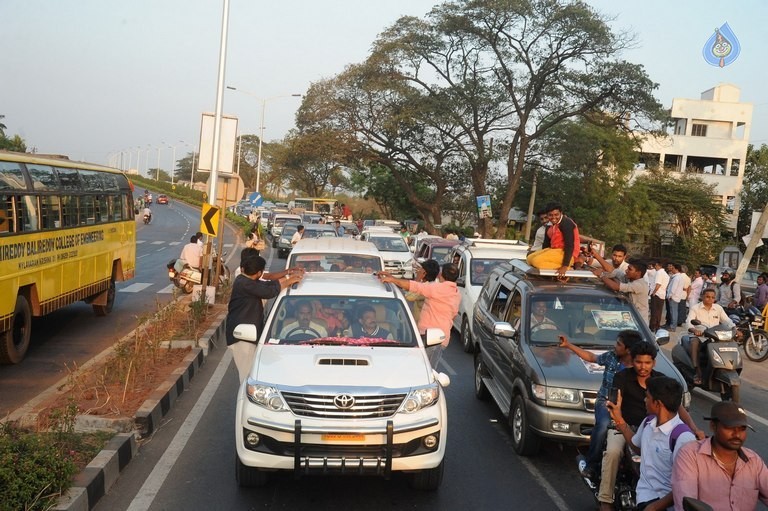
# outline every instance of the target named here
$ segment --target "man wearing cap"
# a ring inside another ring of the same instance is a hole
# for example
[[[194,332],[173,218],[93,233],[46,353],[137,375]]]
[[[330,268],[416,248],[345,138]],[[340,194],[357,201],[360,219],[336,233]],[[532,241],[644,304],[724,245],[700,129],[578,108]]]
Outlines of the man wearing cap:
[[[768,469],[762,459],[753,451],[743,446],[747,433],[747,414],[738,404],[731,402],[720,402],[712,406],[710,417],[705,417],[710,423],[713,436],[703,440],[686,444],[680,450],[673,465],[672,482],[675,510],[683,510],[682,500],[687,496],[700,500],[717,510],[751,510],[756,508],[758,499],[768,506]]]

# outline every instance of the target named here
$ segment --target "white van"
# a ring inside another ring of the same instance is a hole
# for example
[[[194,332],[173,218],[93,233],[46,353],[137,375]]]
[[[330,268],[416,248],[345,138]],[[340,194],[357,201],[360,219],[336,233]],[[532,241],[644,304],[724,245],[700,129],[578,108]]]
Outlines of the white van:
[[[395,277],[408,279],[413,278],[413,261],[411,252],[406,242],[401,235],[393,232],[384,232],[376,230],[364,230],[361,236],[361,239],[372,242],[383,256],[385,264],[385,270],[389,272]]]
[[[287,260],[286,268],[301,266],[310,271],[340,271],[361,273],[366,272],[378,272],[384,268],[384,262],[381,254],[372,243],[345,237],[323,237],[311,239],[302,239],[294,246]]]

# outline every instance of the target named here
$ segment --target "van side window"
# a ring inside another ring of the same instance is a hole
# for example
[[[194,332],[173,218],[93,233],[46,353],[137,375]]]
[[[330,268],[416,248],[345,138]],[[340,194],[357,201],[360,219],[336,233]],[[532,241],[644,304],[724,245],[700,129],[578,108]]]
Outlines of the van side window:
[[[498,289],[490,305],[490,312],[494,317],[499,319],[503,318],[503,313],[507,303],[510,293],[510,289],[503,284],[501,284]]]
[[[512,292],[512,296],[509,300],[509,306],[506,312],[505,321],[512,325],[518,332],[520,329],[520,322],[522,307],[521,308],[522,298],[521,293],[517,288]]]

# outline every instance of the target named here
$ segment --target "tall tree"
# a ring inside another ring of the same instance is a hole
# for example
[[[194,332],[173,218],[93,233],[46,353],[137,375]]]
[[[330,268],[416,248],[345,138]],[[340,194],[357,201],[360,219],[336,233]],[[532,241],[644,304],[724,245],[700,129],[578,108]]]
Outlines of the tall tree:
[[[471,39],[485,53],[490,71],[506,91],[516,121],[506,142],[508,149],[506,160],[507,186],[501,205],[500,218],[505,218],[513,203],[526,169],[526,158],[531,147],[550,130],[565,120],[595,112],[610,112],[611,116],[601,116],[595,120],[628,129],[640,126],[651,127],[666,117],[653,95],[657,85],[649,79],[642,67],[619,59],[620,52],[632,44],[632,38],[625,34],[613,34],[605,19],[584,2],[559,0],[459,0],[440,5],[432,12],[449,31]],[[504,236],[501,228],[496,236]]]

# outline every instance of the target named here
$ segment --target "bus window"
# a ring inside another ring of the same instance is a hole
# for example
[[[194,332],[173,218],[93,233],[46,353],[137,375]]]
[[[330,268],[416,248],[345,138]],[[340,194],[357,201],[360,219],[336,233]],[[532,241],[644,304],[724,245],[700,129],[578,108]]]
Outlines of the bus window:
[[[76,169],[62,168],[57,167],[56,170],[63,190],[82,190],[80,178]]]
[[[61,225],[61,211],[60,200],[58,196],[40,196],[41,210],[41,229],[48,229],[59,228]]]
[[[37,209],[36,201],[36,197],[32,196],[25,196],[19,196],[18,204],[20,223],[21,230],[25,232],[35,231],[39,230]]]
[[[22,170],[20,164],[12,162],[0,162],[0,190],[26,190],[27,188],[26,181]]]
[[[116,221],[125,219],[129,219],[130,217],[124,215],[123,202],[123,196],[118,195],[110,196],[110,212],[111,220]]]
[[[14,231],[14,219],[13,196],[7,195],[0,195],[0,234],[9,233]]]
[[[79,172],[81,181],[83,186],[85,190],[92,192],[96,191],[103,190],[103,181],[101,177],[102,173],[98,173],[94,171],[84,170],[80,169]]]
[[[96,214],[95,209],[95,200],[93,195],[84,195],[79,198],[79,221],[80,225],[90,225],[95,223]]]
[[[62,212],[62,227],[76,227],[78,224],[78,211],[77,196],[61,196]]]
[[[109,208],[108,197],[105,195],[97,195],[95,198],[95,207],[96,219],[97,223],[104,223],[109,221]]]
[[[34,191],[45,190],[57,190],[59,187],[58,177],[51,166],[35,165],[27,164],[27,171],[32,181]]]

